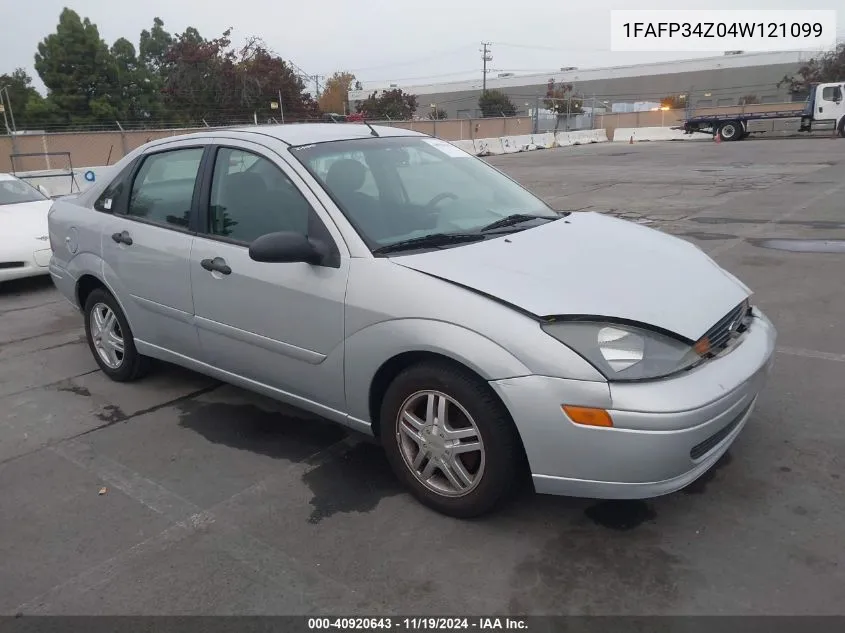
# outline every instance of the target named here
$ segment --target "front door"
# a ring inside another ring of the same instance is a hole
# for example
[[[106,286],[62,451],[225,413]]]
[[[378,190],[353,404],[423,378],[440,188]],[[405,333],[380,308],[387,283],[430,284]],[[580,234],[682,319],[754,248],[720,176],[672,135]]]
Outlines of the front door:
[[[345,411],[343,374],[344,305],[349,259],[339,251],[315,209],[319,202],[278,154],[265,146],[243,141],[227,141],[227,146],[216,147],[211,182],[200,203],[200,229],[191,252],[191,277],[197,326],[205,363],[280,391],[306,406],[315,403],[336,411]],[[249,244],[260,235],[280,231],[296,231],[330,244],[334,256],[322,266],[305,263],[259,263],[249,258]]]
[[[199,344],[194,324],[189,265],[193,236],[189,231],[189,219],[197,187],[196,183],[204,151],[202,146],[181,147],[168,147],[146,155],[128,176],[124,194],[98,201],[103,210],[111,212],[102,234],[102,248],[105,279],[121,303],[143,354],[143,345],[150,345],[190,358],[199,356]]]
[[[830,120],[838,122],[845,114],[845,100],[843,100],[843,92],[845,92],[843,85],[830,85],[817,88],[819,91],[816,101],[816,111],[813,116],[817,121]]]

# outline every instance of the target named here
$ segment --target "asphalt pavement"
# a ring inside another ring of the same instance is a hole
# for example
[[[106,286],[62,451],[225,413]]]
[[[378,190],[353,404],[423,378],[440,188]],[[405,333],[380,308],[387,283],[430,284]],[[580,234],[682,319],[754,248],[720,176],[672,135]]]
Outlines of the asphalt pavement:
[[[398,487],[378,446],[316,417],[175,367],[160,364],[143,382],[113,384],[98,371],[83,338],[81,317],[45,279],[0,285],[0,614],[796,614],[845,614],[845,397],[845,253],[837,240],[845,240],[845,140],[807,139],[588,145],[490,158],[492,162],[562,210],[608,212],[680,236],[699,245],[756,292],[756,301],[779,328],[779,347],[772,377],[743,433],[717,467],[682,492],[650,501],[612,502],[535,496],[528,491],[501,513],[473,521],[450,520],[419,505]]]

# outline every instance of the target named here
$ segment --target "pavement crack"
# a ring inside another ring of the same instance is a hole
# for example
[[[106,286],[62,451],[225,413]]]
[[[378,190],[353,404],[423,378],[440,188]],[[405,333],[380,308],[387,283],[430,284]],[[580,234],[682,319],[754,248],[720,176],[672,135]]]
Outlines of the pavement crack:
[[[191,399],[211,392],[220,387],[220,383],[207,386],[179,397],[126,415],[117,405],[108,404],[104,405],[104,411],[98,415],[105,423],[67,439],[76,439],[90,434],[133,419]]]

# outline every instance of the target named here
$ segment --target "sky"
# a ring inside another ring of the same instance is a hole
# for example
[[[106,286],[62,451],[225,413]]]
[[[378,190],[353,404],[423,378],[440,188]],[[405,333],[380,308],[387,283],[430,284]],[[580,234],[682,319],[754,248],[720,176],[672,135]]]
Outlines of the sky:
[[[243,43],[249,35],[262,37],[272,50],[308,73],[326,76],[337,70],[352,71],[367,89],[372,84],[397,83],[402,87],[481,77],[481,41],[491,42],[493,78],[497,72],[544,72],[566,66],[588,68],[710,56],[715,53],[639,53],[611,52],[609,39],[610,9],[679,9],[678,0],[605,0],[591,3],[538,0],[526,4],[511,0],[424,0],[420,2],[373,0],[236,0],[154,0],[120,3],[110,0],[34,0],[38,10],[4,11],[0,45],[0,75],[23,66],[33,77],[38,90],[45,92],[32,63],[38,42],[54,31],[61,11],[65,5],[93,21],[108,44],[122,36],[137,44],[141,29],[150,28],[154,17],[159,16],[172,34],[181,32],[194,25],[204,37],[213,38],[231,26],[233,44]],[[707,9],[838,9],[838,35],[845,38],[845,5],[842,0],[708,0]],[[21,0],[1,0],[20,6]]]

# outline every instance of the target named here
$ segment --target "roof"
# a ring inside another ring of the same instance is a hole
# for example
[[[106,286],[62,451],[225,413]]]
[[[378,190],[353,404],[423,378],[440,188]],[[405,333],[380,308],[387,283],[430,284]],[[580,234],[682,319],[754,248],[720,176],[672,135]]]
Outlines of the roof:
[[[180,140],[192,138],[225,137],[230,136],[234,133],[248,135],[260,135],[277,139],[289,145],[293,146],[340,140],[347,140],[372,137],[371,129],[364,124],[352,123],[294,123],[292,124],[264,125],[212,130],[162,139],[159,141],[164,143],[175,140]],[[412,136],[426,136],[422,133],[398,127],[381,125],[372,127],[383,137]]]
[[[545,84],[551,77],[558,83],[571,83],[622,78],[692,72],[725,68],[740,68],[789,64],[797,64],[809,60],[814,53],[806,51],[786,51],[784,52],[766,52],[716,56],[691,59],[597,68],[585,68],[562,72],[535,73],[496,78],[488,76],[487,83],[488,89],[498,89],[530,86]],[[403,89],[418,95],[481,90],[483,81],[479,78],[423,85],[397,85]],[[359,101],[365,99],[373,92],[393,88],[390,84],[368,84],[364,81],[364,89],[350,91],[348,95],[349,101]]]
[[[17,180],[17,178],[11,174],[7,173],[1,173],[0,171],[0,181],[4,181]]]

